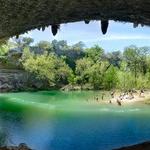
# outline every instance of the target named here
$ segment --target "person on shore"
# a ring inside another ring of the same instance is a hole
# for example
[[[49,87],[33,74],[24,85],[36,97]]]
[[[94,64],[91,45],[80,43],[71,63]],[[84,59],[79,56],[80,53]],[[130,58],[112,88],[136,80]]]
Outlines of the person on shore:
[[[144,94],[144,90],[142,89],[141,88],[139,97],[144,98],[145,97]]]
[[[125,93],[121,93],[119,97],[119,100],[123,100],[125,95]]]
[[[120,106],[122,106],[122,104],[120,100],[118,98],[117,100],[117,104]]]
[[[127,95],[123,92],[124,93],[120,93],[119,100],[121,101],[125,99],[125,95]]]
[[[131,90],[129,94],[130,94],[129,98],[130,100],[134,99],[133,91]]]
[[[104,100],[105,93],[102,93],[102,95],[101,99]]]
[[[127,100],[130,99],[130,89],[129,92],[126,92],[125,96],[125,100],[126,98]]]
[[[111,98],[115,98],[114,97],[115,92],[113,90],[111,93]]]
[[[99,101],[99,99],[97,95],[96,100],[98,103]]]

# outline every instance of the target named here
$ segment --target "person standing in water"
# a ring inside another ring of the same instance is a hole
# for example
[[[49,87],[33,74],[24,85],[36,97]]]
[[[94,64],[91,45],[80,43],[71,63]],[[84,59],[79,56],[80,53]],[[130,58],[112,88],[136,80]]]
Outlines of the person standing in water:
[[[94,96],[94,101],[95,99],[98,103],[99,101],[98,95],[96,96]]]
[[[101,99],[104,100],[105,93],[103,91]]]
[[[96,100],[98,103],[99,101],[99,99],[97,95]]]

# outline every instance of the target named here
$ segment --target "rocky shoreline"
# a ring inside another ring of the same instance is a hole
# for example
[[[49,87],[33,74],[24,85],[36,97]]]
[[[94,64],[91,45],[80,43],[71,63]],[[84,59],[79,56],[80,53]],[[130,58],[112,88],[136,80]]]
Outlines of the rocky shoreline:
[[[0,150],[32,150],[32,149],[28,147],[25,143],[22,143],[17,146],[8,146],[0,147]]]

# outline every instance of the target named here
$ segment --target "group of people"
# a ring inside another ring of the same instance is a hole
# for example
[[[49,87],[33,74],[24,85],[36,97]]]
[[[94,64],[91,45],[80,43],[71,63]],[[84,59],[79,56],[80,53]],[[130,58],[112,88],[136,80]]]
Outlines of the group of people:
[[[116,101],[119,106],[123,105],[122,104],[122,100],[131,100],[135,98],[135,95],[133,94],[138,93],[137,91],[133,90],[129,90],[125,92],[121,92],[119,96],[119,97],[116,98]],[[145,90],[141,89],[139,95],[139,97],[144,98],[144,91]],[[115,91],[111,92],[111,98],[114,99],[115,97]],[[109,102],[112,103],[111,99]]]
[[[138,93],[136,90],[127,90],[129,91],[121,92],[119,96],[116,94],[115,93],[117,92],[113,91],[110,93],[111,99],[110,98],[109,103],[112,103],[115,99],[117,103],[120,107],[122,105],[122,101],[125,100],[131,100],[135,98],[135,94],[136,96]],[[98,102],[102,100],[104,100],[105,95],[104,91],[101,95],[101,97],[97,96],[99,95],[95,96],[94,97],[94,101]],[[139,93],[139,97],[140,98],[144,98],[144,91],[142,88]],[[88,99],[87,100],[88,102]]]

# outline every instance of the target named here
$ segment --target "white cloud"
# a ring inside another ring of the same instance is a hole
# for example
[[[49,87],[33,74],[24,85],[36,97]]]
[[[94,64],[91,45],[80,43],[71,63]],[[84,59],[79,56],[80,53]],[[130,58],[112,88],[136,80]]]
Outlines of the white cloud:
[[[121,35],[117,34],[113,34],[105,37],[103,37],[99,39],[104,41],[105,40],[109,41],[110,40],[150,40],[150,36],[146,35],[131,35],[129,34],[125,35],[127,34]]]
[[[112,33],[114,34],[109,35],[111,34],[104,36],[102,34],[102,36],[94,38],[90,38],[82,40],[86,43],[91,42],[109,41],[118,41],[123,40],[121,41],[125,40],[128,41],[129,40],[133,40],[131,41],[136,40],[143,40],[141,41],[146,40],[150,40],[150,36],[146,35],[137,35],[123,34],[125,35],[121,34],[123,35]]]

